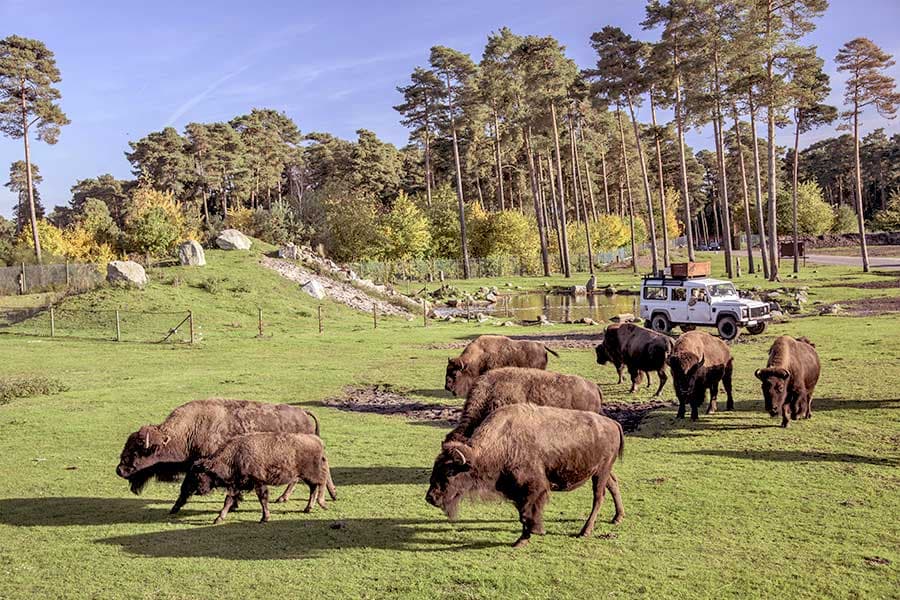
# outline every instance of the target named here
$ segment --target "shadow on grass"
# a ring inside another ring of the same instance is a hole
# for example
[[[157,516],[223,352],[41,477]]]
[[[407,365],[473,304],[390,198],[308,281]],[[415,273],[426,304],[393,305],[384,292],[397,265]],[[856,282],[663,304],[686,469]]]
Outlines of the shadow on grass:
[[[832,398],[814,398],[812,407],[813,417],[817,411],[852,410],[882,409],[900,409],[900,399],[874,400],[847,400]]]
[[[293,518],[273,513],[272,521],[266,524],[242,522],[110,537],[97,540],[101,543],[118,546],[129,554],[158,558],[172,558],[205,557],[229,560],[276,560],[314,558],[328,551],[358,548],[422,552],[459,551],[504,546],[507,542],[481,541],[467,543],[451,540],[453,526],[439,520],[380,518],[358,519],[322,519],[308,518],[304,515]],[[509,523],[511,540],[517,529],[515,523]],[[497,527],[485,527],[490,531]]]
[[[713,456],[719,457],[780,462],[844,462],[893,467],[900,466],[900,460],[893,458],[876,457],[844,453],[812,452],[792,450],[710,450],[701,450],[679,451],[677,454]]]
[[[331,473],[339,494],[341,485],[383,485],[428,484],[431,468],[416,467],[381,466],[367,467],[350,467],[332,467]]]
[[[452,400],[454,397],[451,393],[444,389],[434,388],[436,389],[411,389],[408,393],[419,396]]]
[[[10,498],[0,499],[0,523],[20,527],[49,526],[85,526],[127,523],[148,523],[164,521],[169,518],[169,510],[178,490],[173,487],[173,496],[167,499],[149,498],[69,497],[22,498]],[[207,511],[189,507],[182,510],[179,516],[205,515]]]

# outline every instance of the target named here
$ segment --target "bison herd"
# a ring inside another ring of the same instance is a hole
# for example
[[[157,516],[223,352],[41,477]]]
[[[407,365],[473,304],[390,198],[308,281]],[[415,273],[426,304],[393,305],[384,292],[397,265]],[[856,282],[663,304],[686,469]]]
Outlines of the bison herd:
[[[571,491],[591,479],[593,494],[592,510],[579,535],[590,536],[607,489],[615,504],[614,524],[623,520],[624,511],[613,464],[624,452],[624,436],[621,424],[601,414],[602,392],[596,384],[580,377],[546,371],[548,353],[557,354],[541,343],[485,334],[468,345],[459,357],[448,359],[445,389],[466,398],[458,424],[447,434],[433,467],[426,501],[455,519],[460,502],[465,496],[497,497],[511,500],[518,510],[522,531],[514,546],[519,547],[544,531],[542,513],[551,491]],[[268,485],[288,486],[276,502],[287,502],[296,484],[302,481],[310,488],[305,513],[316,504],[325,509],[325,492],[335,501],[336,492],[315,416],[294,406],[219,399],[192,401],[175,409],[160,425],[145,425],[128,437],[116,471],[138,494],[150,478],[166,481],[182,480],[180,494],[170,512],[175,515],[194,494],[205,495],[217,487],[226,490],[226,500],[214,523],[219,523],[242,500],[242,492],[254,490],[260,502],[263,522],[269,521]],[[660,383],[655,395],[660,395],[670,373],[679,403],[677,418],[684,418],[688,404],[694,421],[709,391],[708,414],[716,411],[720,381],[727,395],[726,410],[733,409],[732,378],[734,365],[729,347],[721,340],[701,331],[685,332],[676,340],[633,324],[610,325],[596,349],[597,363],[614,365],[621,383],[623,369],[628,369],[634,393],[644,377],[656,372]],[[783,428],[799,417],[809,418],[820,367],[814,345],[808,339],[780,336],[771,347],[766,367],[756,370],[767,411],[773,416],[781,415]]]

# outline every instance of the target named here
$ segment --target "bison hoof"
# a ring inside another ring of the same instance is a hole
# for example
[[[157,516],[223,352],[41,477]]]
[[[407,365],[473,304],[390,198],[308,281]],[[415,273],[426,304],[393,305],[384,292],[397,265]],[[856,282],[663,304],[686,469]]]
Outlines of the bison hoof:
[[[304,508],[302,512],[305,513],[310,513],[311,511],[311,507],[308,506]]]
[[[262,517],[259,522],[260,524],[264,524],[269,522],[269,518],[267,517]]]
[[[529,544],[529,539],[527,538],[520,538],[511,546],[514,548],[521,548]]]
[[[213,525],[217,525],[222,523],[224,519],[220,517],[214,518]]]
[[[589,531],[583,530],[582,531],[578,533],[576,537],[581,538],[586,538],[591,536],[592,535],[592,531],[588,530]]]
[[[612,520],[611,519],[611,524],[616,525],[620,524],[624,519],[624,514],[619,513],[621,514],[616,514]]]
[[[287,498],[283,497],[279,497],[273,502],[278,503],[285,503],[289,500]]]
[[[172,509],[171,507],[169,514],[172,515],[178,514],[180,510],[180,507],[173,507]]]

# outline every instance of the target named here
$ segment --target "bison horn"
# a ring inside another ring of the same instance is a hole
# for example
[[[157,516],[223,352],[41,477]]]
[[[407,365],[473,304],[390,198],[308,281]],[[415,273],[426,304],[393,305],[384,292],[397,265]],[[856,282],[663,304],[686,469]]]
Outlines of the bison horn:
[[[762,371],[761,369],[757,369],[754,374],[758,379],[762,379]]]
[[[699,368],[703,366],[705,362],[705,355],[701,355],[701,356],[697,364],[696,363],[696,368]]]
[[[145,432],[145,449],[149,449],[150,445],[150,435],[148,431],[146,434]]]
[[[463,452],[458,448],[454,447],[451,452],[458,454],[459,457],[463,465],[467,464],[467,460]]]

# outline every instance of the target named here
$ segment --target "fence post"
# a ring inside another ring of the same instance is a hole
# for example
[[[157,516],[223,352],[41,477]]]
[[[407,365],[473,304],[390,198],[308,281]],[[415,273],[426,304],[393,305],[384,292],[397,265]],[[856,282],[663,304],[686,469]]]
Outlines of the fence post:
[[[261,307],[258,307],[258,335],[259,337],[263,337],[263,330],[262,311]]]
[[[318,307],[318,331],[320,334],[323,333],[323,323],[322,306],[321,303]]]
[[[377,329],[378,325],[377,312],[377,305],[373,303],[373,329]]]
[[[426,327],[428,326],[427,319],[427,294],[428,292],[427,287],[427,283],[423,289],[423,326]]]
[[[50,317],[50,337],[55,337],[55,317],[54,308],[52,305],[49,307]]]
[[[115,315],[116,337],[116,341],[119,342],[121,341],[120,317],[120,310],[115,310]]]
[[[23,261],[21,264],[21,290],[23,295],[27,293],[27,286],[26,275],[25,264]]]
[[[194,338],[194,324],[193,315],[192,311],[189,311],[188,319],[189,319],[190,341],[191,344],[194,344],[195,339]]]

